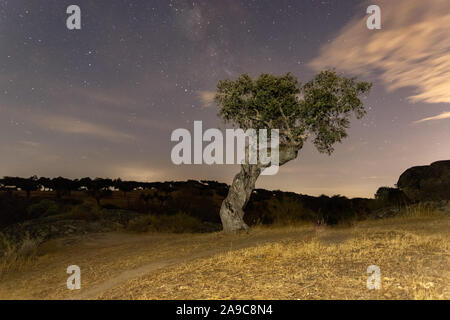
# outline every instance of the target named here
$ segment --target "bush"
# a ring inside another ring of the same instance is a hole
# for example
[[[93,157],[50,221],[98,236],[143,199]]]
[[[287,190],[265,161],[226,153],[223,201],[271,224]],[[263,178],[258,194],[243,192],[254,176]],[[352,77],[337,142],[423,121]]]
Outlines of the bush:
[[[152,231],[174,233],[188,233],[205,232],[205,225],[201,221],[196,218],[189,215],[183,212],[180,212],[174,215],[147,215],[139,217],[131,221],[128,225],[127,229],[134,232],[143,232]]]
[[[102,215],[102,210],[98,205],[88,202],[86,202],[79,205],[74,206],[65,216],[65,218],[76,220],[93,221],[100,219]]]
[[[15,243],[10,240],[0,233],[0,276],[7,272],[19,270],[29,264],[34,260],[36,256],[37,250],[41,242],[41,239],[33,239],[27,234],[25,238],[19,243]]]
[[[257,218],[259,223],[265,224],[288,225],[295,224],[301,222],[311,221],[315,221],[316,215],[312,210],[306,209],[301,201],[292,197],[286,196],[282,196],[279,198],[275,198],[270,200],[266,200],[262,206],[265,209],[258,213]]]
[[[375,198],[381,206],[403,206],[409,203],[409,200],[405,193],[401,190],[397,188],[384,187],[380,187],[377,191],[375,195]]]
[[[46,199],[44,199],[38,203],[30,205],[27,209],[28,217],[29,219],[33,219],[43,217],[55,215],[59,213],[60,209],[57,203],[53,201]]]
[[[0,229],[16,223],[25,221],[28,214],[26,210],[30,203],[28,199],[24,198],[14,195],[5,194],[0,192]]]

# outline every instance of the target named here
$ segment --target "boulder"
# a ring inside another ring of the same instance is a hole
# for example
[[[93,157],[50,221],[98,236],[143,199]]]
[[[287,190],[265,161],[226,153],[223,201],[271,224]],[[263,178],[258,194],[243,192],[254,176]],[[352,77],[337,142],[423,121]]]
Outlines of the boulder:
[[[78,220],[68,219],[63,215],[46,217],[30,220],[9,226],[0,231],[7,237],[18,243],[27,236],[34,239],[39,239],[41,242],[54,238],[71,235],[93,233],[100,233],[113,231],[124,228],[130,220],[140,215],[134,212],[122,210],[103,210],[102,214],[102,218],[95,221]]]
[[[429,201],[450,200],[450,160],[442,161],[435,162],[428,166],[421,166],[413,167],[405,171],[400,177],[397,184],[398,188],[402,190],[408,197],[410,199],[414,201]]]

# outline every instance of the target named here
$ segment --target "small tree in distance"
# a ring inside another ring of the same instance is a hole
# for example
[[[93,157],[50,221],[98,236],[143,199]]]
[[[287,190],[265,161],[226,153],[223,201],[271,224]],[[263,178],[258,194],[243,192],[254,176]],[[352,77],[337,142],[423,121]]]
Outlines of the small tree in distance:
[[[308,138],[312,138],[317,150],[322,153],[331,154],[334,150],[333,145],[347,136],[346,130],[350,124],[350,118],[353,114],[359,119],[365,115],[365,110],[360,97],[368,93],[372,85],[367,82],[357,82],[355,78],[346,78],[333,71],[326,70],[319,73],[310,81],[302,86],[291,73],[281,76],[276,76],[262,73],[256,81],[246,74],[242,75],[236,80],[223,80],[218,83],[215,100],[219,107],[219,116],[232,125],[244,130],[251,129],[279,129],[279,162],[280,166],[296,158]],[[221,207],[220,215],[224,231],[229,232],[249,229],[243,219],[244,215],[244,209],[249,200],[258,178],[262,170],[272,164],[251,164],[243,163],[241,167],[241,171],[235,176],[228,194]]]

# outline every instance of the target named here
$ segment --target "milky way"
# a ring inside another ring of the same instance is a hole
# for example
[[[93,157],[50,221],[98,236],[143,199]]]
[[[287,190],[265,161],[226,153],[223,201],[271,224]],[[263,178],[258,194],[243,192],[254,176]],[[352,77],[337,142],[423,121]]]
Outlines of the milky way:
[[[347,140],[336,148],[336,152],[330,157],[320,154],[309,144],[302,151],[298,159],[282,167],[277,176],[260,178],[257,187],[286,190],[309,194],[341,194],[349,196],[372,196],[379,186],[394,184],[402,171],[411,166],[450,158],[450,144],[449,93],[439,86],[449,70],[439,70],[449,64],[449,36],[439,43],[433,41],[444,35],[450,26],[443,28],[432,23],[437,12],[442,25],[449,21],[448,1],[434,0],[433,5],[443,7],[420,14],[420,1],[401,0],[392,5],[385,1],[370,1],[381,5],[383,29],[369,31],[361,24],[361,35],[356,21],[364,21],[368,4],[364,1],[126,1],[0,0],[0,175],[85,177],[109,177],[152,181],[196,179],[212,179],[230,183],[237,168],[233,166],[174,166],[170,158],[170,133],[177,128],[193,129],[193,121],[202,120],[205,127],[224,127],[217,117],[217,110],[212,99],[217,82],[222,79],[235,78],[244,72],[254,76],[264,72],[278,74],[291,72],[302,81],[308,81],[319,68],[332,67],[374,83],[374,89],[366,103],[369,113],[363,121],[354,121]],[[66,29],[67,7],[73,3],[81,8],[82,30]],[[410,28],[433,31],[433,37],[414,38]],[[417,59],[404,60],[405,50]],[[391,41],[389,50],[385,47],[395,34],[399,41]]]

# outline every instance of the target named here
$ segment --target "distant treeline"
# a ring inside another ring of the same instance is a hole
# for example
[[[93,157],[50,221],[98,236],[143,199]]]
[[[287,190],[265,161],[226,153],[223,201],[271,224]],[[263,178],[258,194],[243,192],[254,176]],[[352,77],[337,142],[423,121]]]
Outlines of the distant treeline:
[[[30,207],[50,198],[60,207],[71,205],[82,202],[89,198],[96,200],[98,206],[107,209],[124,209],[144,214],[148,213],[166,215],[172,215],[182,212],[206,222],[220,223],[219,211],[222,202],[228,192],[229,188],[227,184],[214,181],[152,182],[124,181],[120,179],[86,178],[72,180],[63,177],[49,178],[33,176],[29,178],[13,177],[4,177],[0,181],[0,210],[0,227],[37,217],[30,214]],[[382,206],[397,204],[401,204],[406,201],[402,193],[394,188],[380,188],[375,199],[356,198],[352,199],[338,195],[331,197],[323,195],[316,197],[287,192],[255,189],[245,209],[245,221],[250,225],[258,224],[287,223],[298,221],[308,221],[332,225],[357,219],[363,219]]]
[[[61,177],[49,178],[33,176],[29,178],[15,177],[5,177],[0,180],[0,228],[16,223],[35,218],[37,216],[29,214],[31,207],[43,201],[48,204],[46,199],[50,199],[61,208],[79,204],[91,198],[96,200],[98,206],[107,209],[120,209],[129,210],[144,214],[148,213],[157,214],[174,214],[182,212],[198,217],[205,221],[220,222],[218,212],[221,202],[228,192],[228,188],[226,184],[214,181],[160,182],[148,182],[124,181],[120,179],[96,178],[69,179]]]
[[[15,177],[5,177],[0,180],[0,187],[2,191],[21,190],[26,191],[28,198],[32,191],[55,191],[58,196],[66,195],[70,195],[71,191],[82,191],[119,190],[125,193],[138,189],[143,189],[160,188],[167,184],[159,182],[152,183],[131,181],[123,181],[120,179],[98,178],[92,179],[88,177],[80,179],[76,179],[72,180],[65,177],[49,178],[33,176],[29,178]]]

